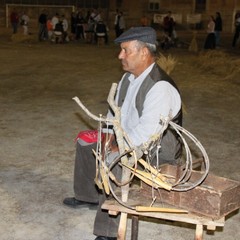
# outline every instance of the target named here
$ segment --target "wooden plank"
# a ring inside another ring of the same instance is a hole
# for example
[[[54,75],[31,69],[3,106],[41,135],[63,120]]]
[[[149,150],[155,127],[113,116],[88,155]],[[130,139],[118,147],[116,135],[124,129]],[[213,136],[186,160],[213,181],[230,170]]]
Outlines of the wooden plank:
[[[166,213],[162,213],[156,212],[158,213],[150,212],[138,212],[134,210],[125,207],[113,200],[108,200],[107,202],[106,200],[102,206],[102,209],[113,211],[117,211],[122,212],[133,215],[143,216],[161,219],[166,220],[181,222],[183,222],[191,224],[207,225],[223,227],[225,223],[225,219],[224,217],[217,220],[212,220],[211,218],[198,216],[198,215],[188,213],[182,214]]]

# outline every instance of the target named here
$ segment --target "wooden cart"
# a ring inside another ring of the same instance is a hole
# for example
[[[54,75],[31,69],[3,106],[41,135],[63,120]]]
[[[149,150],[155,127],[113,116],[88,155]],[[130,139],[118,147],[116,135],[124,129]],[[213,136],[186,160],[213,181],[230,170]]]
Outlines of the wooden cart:
[[[189,191],[183,192],[168,191],[163,189],[159,189],[161,198],[154,203],[154,207],[162,206],[162,204],[170,208],[181,209],[185,210],[189,213],[174,213],[145,211],[143,212],[128,208],[120,204],[114,200],[107,200],[102,206],[103,209],[108,210],[110,215],[115,215],[119,213],[123,213],[132,217],[132,229],[131,240],[137,240],[138,232],[138,220],[139,216],[142,216],[173,221],[182,222],[196,225],[195,240],[199,240],[203,239],[203,226],[206,226],[208,230],[214,231],[217,227],[223,227],[225,222],[225,216],[234,211],[240,208],[240,182],[217,176],[212,174],[209,174],[202,184]],[[127,203],[130,206],[149,206],[152,198],[152,188],[142,182],[141,187],[129,190],[129,199]],[[175,166],[165,165],[160,172],[174,176],[179,174],[179,169]],[[192,171],[191,177],[189,181],[192,182],[202,174],[198,171]],[[119,234],[119,240],[123,240],[126,238]],[[124,232],[123,228],[118,231]]]

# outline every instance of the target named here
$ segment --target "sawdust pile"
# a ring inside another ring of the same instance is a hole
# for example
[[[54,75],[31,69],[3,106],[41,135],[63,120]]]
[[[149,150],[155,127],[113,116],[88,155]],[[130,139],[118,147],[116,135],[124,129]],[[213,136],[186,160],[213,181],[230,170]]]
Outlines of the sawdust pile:
[[[11,41],[14,42],[20,42],[33,43],[37,42],[37,38],[36,36],[31,34],[27,35],[25,35],[22,33],[15,33],[17,34],[12,34],[11,37]]]
[[[240,63],[240,59],[234,57],[222,51],[216,50],[210,50],[212,51],[201,52],[198,57],[196,61],[197,67],[203,70],[203,71],[207,71],[220,76],[225,79],[228,79],[233,77],[240,73],[240,69],[239,67]]]

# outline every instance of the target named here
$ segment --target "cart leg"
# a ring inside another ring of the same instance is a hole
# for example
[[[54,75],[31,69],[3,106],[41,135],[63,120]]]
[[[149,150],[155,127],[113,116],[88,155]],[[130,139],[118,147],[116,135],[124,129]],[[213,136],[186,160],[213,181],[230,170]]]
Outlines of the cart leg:
[[[118,231],[118,235],[117,240],[124,240],[126,239],[126,235],[127,221],[127,213],[123,213],[122,211],[120,218],[120,221]]]
[[[199,224],[197,224],[196,227],[195,240],[202,240],[203,238],[203,225]]]
[[[139,221],[139,217],[137,216],[132,216],[132,220],[131,235],[131,240],[138,240],[138,231]]]

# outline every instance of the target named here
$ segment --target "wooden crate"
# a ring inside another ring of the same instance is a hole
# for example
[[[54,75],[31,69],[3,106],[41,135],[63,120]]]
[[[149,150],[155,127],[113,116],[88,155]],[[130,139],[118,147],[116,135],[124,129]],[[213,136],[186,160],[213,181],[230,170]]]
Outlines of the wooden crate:
[[[190,212],[200,215],[210,217],[213,219],[219,219],[224,216],[235,210],[240,208],[240,182],[221,177],[211,174],[209,174],[202,184],[191,190],[184,192],[168,191],[160,188],[160,201],[178,207],[188,210]],[[177,166],[165,165],[160,172],[171,175],[176,176],[177,172]],[[149,186],[143,183],[141,192],[146,198],[151,198],[152,194],[152,188]],[[193,171],[191,176],[190,181],[193,182],[197,179],[199,179],[202,173],[198,171]],[[156,195],[159,199],[159,195],[156,191]]]

